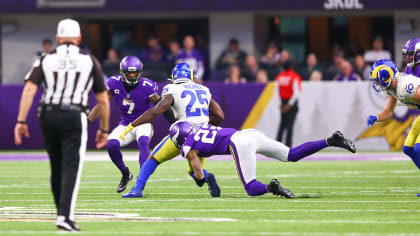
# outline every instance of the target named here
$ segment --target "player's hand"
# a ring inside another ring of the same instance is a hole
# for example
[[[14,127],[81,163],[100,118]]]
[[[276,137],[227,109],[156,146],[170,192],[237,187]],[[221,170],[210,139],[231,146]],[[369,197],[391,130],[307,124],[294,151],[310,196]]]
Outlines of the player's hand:
[[[134,126],[132,126],[131,122],[126,128],[120,135],[120,139],[123,140],[125,140],[125,136],[134,129]]]
[[[30,136],[28,129],[28,128],[27,124],[25,124],[17,123],[14,129],[14,140],[16,145],[21,145],[22,143],[22,134],[26,137],[24,138],[29,138]]]
[[[374,125],[375,122],[377,121],[378,117],[373,115],[370,115],[367,119],[367,125],[368,127]]]
[[[105,133],[100,130],[98,130],[96,134],[95,143],[96,141],[96,148],[99,149],[100,149],[106,146],[108,138],[108,133]]]

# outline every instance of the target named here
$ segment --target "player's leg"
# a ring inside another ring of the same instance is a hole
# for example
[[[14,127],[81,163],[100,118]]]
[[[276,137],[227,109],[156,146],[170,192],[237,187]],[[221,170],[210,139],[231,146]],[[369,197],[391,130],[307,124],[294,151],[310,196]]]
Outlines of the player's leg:
[[[136,127],[136,138],[138,143],[139,151],[139,163],[141,168],[149,156],[150,154],[150,149],[149,144],[150,146],[150,140],[153,134],[153,128],[152,124],[148,123]]]
[[[283,144],[267,137],[266,135],[259,131],[252,129],[248,130],[244,130],[239,132],[245,132],[249,135],[256,136],[251,139],[255,142],[257,152],[266,156],[277,159],[281,161],[290,161],[295,162],[301,159],[319,151],[329,146],[342,145],[346,146],[348,149],[355,150],[353,143],[351,141],[344,138],[341,133],[334,133],[330,138],[315,141],[307,142],[293,148],[290,148]]]
[[[415,121],[411,128],[409,133],[404,143],[403,148],[403,152],[410,157],[415,165],[420,169],[420,116],[418,116]],[[416,195],[420,198],[420,193]]]
[[[418,117],[417,117],[413,124],[407,137],[405,140],[403,147],[403,152],[409,156],[413,161],[416,166],[420,169],[420,116]]]
[[[281,187],[279,183],[275,187],[271,182],[268,186],[256,180],[256,147],[252,139],[254,135],[250,132],[239,132],[231,137],[231,142],[229,148],[235,162],[237,173],[248,195],[253,196],[258,196],[270,192],[277,195],[280,195],[291,198],[295,196],[288,190]]]
[[[142,197],[142,192],[149,178],[154,172],[160,163],[162,163],[175,157],[180,154],[179,150],[171,140],[169,136],[164,137],[160,143],[154,148],[149,158],[145,162],[141,169],[136,182],[136,186],[134,186],[130,192],[122,196],[124,198],[129,198]]]
[[[286,127],[287,123],[286,125],[287,121],[286,120],[287,117],[285,113],[281,113],[281,120],[279,126],[277,135],[276,140],[280,142],[282,141],[283,134],[287,126]]]
[[[137,127],[130,132],[126,135],[124,140],[120,139],[120,134],[125,130],[126,126],[118,125],[111,133],[108,138],[107,146],[107,150],[110,157],[112,161],[117,167],[120,171],[122,175],[120,182],[117,188],[117,192],[119,193],[125,190],[128,183],[133,177],[133,176],[128,167],[125,165],[120,148],[126,146],[136,138],[135,133]]]

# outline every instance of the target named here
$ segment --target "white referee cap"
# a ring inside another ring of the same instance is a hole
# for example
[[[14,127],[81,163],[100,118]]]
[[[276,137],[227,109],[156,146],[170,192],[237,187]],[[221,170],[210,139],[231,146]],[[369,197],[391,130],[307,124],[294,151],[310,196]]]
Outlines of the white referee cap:
[[[57,31],[57,36],[63,38],[75,38],[80,36],[81,35],[80,30],[80,26],[78,22],[72,19],[63,19],[65,20],[61,20],[58,24]]]

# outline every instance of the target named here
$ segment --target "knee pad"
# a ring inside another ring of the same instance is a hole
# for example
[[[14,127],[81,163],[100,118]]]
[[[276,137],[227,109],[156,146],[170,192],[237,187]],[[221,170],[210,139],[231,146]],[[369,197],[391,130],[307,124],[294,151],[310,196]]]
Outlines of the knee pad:
[[[115,139],[110,139],[112,140],[108,140],[106,147],[109,150],[118,150],[120,149],[120,145],[119,141]]]

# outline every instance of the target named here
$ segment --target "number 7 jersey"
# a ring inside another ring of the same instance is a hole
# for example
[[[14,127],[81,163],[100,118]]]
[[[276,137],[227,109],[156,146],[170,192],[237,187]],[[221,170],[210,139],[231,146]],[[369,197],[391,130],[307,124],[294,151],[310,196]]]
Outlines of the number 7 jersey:
[[[141,115],[153,105],[149,100],[149,99],[153,94],[157,93],[158,88],[156,83],[153,81],[145,78],[141,78],[137,86],[132,90],[128,92],[125,87],[121,76],[112,76],[107,82],[108,89],[111,93],[115,99],[117,103],[121,113],[121,119],[120,124],[126,126],[131,122]]]
[[[174,103],[171,108],[174,112],[175,118],[179,121],[186,121],[190,122],[193,126],[209,122],[209,105],[211,98],[211,93],[207,87],[193,82],[185,82],[187,83],[175,84],[169,84],[164,87],[162,93],[162,97],[171,94],[174,99]]]

